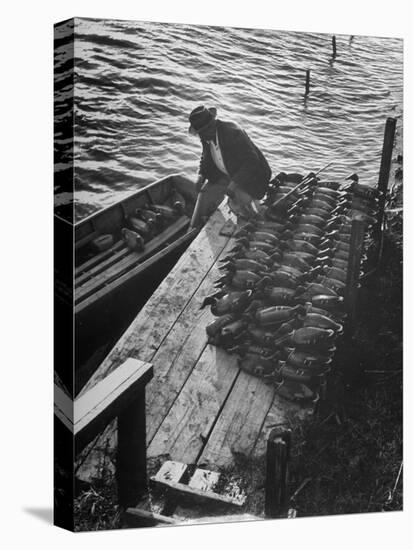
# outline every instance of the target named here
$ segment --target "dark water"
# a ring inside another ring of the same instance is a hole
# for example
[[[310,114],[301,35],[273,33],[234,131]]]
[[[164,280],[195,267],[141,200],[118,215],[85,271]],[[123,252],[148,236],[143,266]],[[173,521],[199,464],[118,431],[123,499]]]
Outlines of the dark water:
[[[397,116],[401,125],[403,84],[402,41],[398,39],[357,36],[337,36],[337,57],[332,59],[331,36],[326,34],[301,33],[104,20],[77,20],[75,26],[75,188],[76,220],[120,199],[122,195],[170,173],[181,172],[195,178],[201,147],[197,139],[187,133],[187,114],[198,104],[218,107],[218,117],[239,123],[265,153],[274,172],[315,170],[332,160],[336,161],[324,174],[337,179],[357,170],[363,182],[376,185],[384,125],[387,116]],[[57,69],[63,76],[67,60],[58,47],[55,56]],[[305,71],[308,67],[312,72],[310,96],[304,101]],[[55,193],[58,204],[66,202],[69,196],[59,186]],[[56,169],[65,170],[64,161]],[[66,148],[62,138],[59,148]]]

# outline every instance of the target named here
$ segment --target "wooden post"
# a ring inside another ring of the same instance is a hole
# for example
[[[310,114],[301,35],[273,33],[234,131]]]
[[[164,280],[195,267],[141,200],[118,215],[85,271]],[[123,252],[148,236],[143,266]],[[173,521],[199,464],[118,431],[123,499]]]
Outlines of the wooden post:
[[[145,390],[143,387],[136,396],[131,404],[124,409],[118,416],[118,434],[117,465],[116,469],[118,489],[118,495],[119,505],[123,508],[136,505],[140,497],[147,489],[146,452],[146,425],[145,402]]]
[[[334,57],[336,57],[337,52],[336,45],[336,37],[337,36],[333,35],[332,40],[333,56]]]
[[[346,287],[346,307],[348,315],[348,324],[351,333],[354,327],[356,312],[358,289],[360,275],[361,259],[364,247],[365,225],[364,221],[360,220],[354,219],[352,223],[350,241],[350,248],[348,264]]]
[[[265,492],[265,516],[272,518],[279,517],[283,512],[286,506],[287,500],[288,465],[290,457],[291,439],[291,430],[280,428],[275,428],[270,432],[267,443],[266,479]]]
[[[382,152],[380,169],[378,182],[379,200],[379,207],[377,225],[377,233],[381,232],[383,228],[384,211],[387,193],[390,172],[396,125],[396,118],[387,118],[385,127]]]
[[[309,94],[310,88],[310,69],[307,69],[306,72],[305,93],[305,97],[306,96]]]

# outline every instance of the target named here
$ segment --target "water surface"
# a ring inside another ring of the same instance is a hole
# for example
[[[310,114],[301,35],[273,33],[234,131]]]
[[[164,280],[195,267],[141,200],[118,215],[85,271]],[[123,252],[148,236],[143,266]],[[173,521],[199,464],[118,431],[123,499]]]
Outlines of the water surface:
[[[125,21],[75,19],[75,101],[74,105],[75,213],[76,220],[120,199],[124,194],[171,173],[182,172],[195,179],[200,155],[200,141],[187,133],[187,114],[199,104],[217,107],[219,118],[237,122],[245,129],[267,157],[273,172],[316,170],[332,159],[334,164],[324,173],[328,177],[341,178],[356,170],[363,182],[374,186],[377,182],[384,125],[387,116],[397,116],[401,123],[403,82],[402,43],[401,39],[337,35],[337,57],[332,57],[331,35],[279,31],[179,25]],[[57,72],[62,75],[68,70],[67,60],[57,44],[55,55]],[[305,70],[311,68],[311,91],[304,101]],[[64,189],[56,187],[57,204],[66,202],[70,196]],[[56,145],[64,150],[66,143],[62,140]],[[56,170],[65,170],[64,161]]]

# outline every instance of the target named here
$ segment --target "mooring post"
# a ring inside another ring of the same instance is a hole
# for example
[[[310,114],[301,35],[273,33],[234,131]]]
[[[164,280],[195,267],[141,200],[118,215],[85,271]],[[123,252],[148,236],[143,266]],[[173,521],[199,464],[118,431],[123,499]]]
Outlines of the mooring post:
[[[267,442],[266,471],[265,494],[265,516],[272,518],[279,517],[285,510],[287,502],[288,486],[287,488],[288,478],[288,468],[290,456],[291,442],[291,430],[280,428],[274,428],[270,433]]]
[[[350,246],[346,285],[346,294],[345,298],[346,302],[346,308],[348,316],[348,332],[352,333],[354,328],[356,313],[357,299],[360,275],[361,261],[364,247],[365,225],[364,221],[355,218],[352,222],[350,241]]]
[[[305,93],[305,97],[306,96],[309,94],[310,88],[310,69],[307,69],[306,72]]]
[[[131,403],[118,417],[118,430],[117,469],[116,467],[118,490],[118,497],[119,505],[125,509],[130,506],[135,506],[141,496],[146,492],[147,488],[146,449],[146,427],[145,404],[145,388],[142,388]]]
[[[336,37],[337,36],[333,35],[332,40],[333,56],[334,57],[336,57],[337,50],[336,47]]]
[[[380,234],[383,229],[384,213],[391,165],[395,134],[396,124],[396,119],[389,117],[386,121],[380,167],[378,183],[379,198],[378,211],[378,216],[376,230],[377,234]]]

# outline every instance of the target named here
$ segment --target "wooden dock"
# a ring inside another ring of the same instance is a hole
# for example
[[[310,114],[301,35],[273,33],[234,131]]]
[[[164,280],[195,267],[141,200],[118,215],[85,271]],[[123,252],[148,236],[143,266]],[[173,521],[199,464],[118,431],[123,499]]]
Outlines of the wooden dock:
[[[223,202],[199,234],[140,312],[81,392],[81,395],[131,357],[153,364],[154,377],[146,388],[147,458],[166,454],[173,460],[220,469],[234,465],[234,456],[241,454],[251,458],[265,454],[267,437],[274,425],[287,425],[311,412],[276,395],[272,387],[239,369],[236,357],[208,344],[205,328],[214,319],[209,308],[200,309],[203,299],[213,292],[213,284],[219,277],[218,262],[233,246],[232,234],[235,229],[235,219]]]

